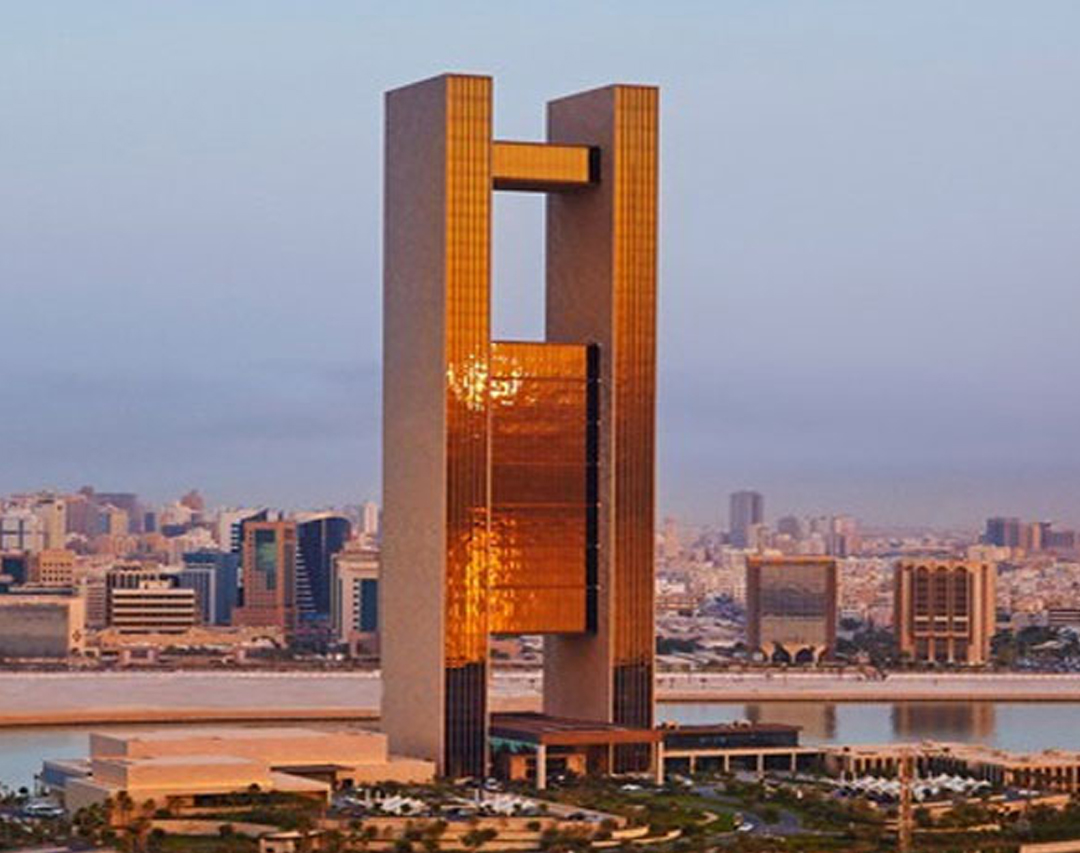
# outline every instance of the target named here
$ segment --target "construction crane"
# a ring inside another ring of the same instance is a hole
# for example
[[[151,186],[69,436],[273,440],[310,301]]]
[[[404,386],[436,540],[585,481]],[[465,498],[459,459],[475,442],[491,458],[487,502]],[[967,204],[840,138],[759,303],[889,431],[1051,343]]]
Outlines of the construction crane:
[[[914,754],[910,747],[903,747],[900,752],[899,764],[900,798],[898,835],[898,853],[911,853],[913,842],[913,820],[912,785],[915,767]]]

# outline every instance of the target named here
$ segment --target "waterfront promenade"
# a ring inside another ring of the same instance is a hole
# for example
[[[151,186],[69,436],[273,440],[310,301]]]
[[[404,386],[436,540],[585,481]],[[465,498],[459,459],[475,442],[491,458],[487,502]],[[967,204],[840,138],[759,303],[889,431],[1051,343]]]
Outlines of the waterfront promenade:
[[[252,671],[220,672],[157,672],[0,673],[0,726],[58,725],[148,722],[159,723],[264,721],[377,721],[381,688],[377,672],[328,673],[305,671],[266,672]],[[965,674],[961,675],[895,674],[880,680],[856,674],[771,673],[662,674],[657,680],[657,699],[666,703],[978,701],[1021,702],[1080,702],[1080,675]],[[541,674],[503,671],[495,676],[491,699],[496,710],[529,710],[537,708]]]

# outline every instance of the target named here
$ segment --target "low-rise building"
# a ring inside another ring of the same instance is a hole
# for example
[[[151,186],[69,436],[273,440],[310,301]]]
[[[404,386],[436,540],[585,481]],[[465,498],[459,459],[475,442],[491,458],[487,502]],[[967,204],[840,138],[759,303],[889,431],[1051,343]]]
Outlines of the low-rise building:
[[[40,586],[69,587],[73,585],[76,562],[76,554],[70,550],[49,548],[41,551],[33,555],[30,562],[30,582]]]
[[[135,588],[112,588],[109,598],[109,624],[119,634],[181,634],[192,628],[198,621],[196,593],[194,589],[173,587],[167,580],[144,580]]]
[[[77,596],[59,595],[32,595],[11,594],[0,597],[0,657],[17,658],[63,658],[73,654],[81,654],[85,647],[85,610],[83,600]]]
[[[897,776],[904,758],[910,756],[917,776],[924,777],[936,774],[954,774],[985,780],[997,787],[1076,794],[1080,792],[1080,752],[1055,749],[1038,752],[1012,752],[978,744],[925,742],[918,744],[896,744],[844,746],[824,746],[825,768],[833,773],[848,778],[863,776]]]
[[[327,801],[334,787],[389,782],[430,782],[435,768],[431,762],[389,755],[386,735],[374,732],[333,732],[278,727],[260,728],[167,729],[127,734],[91,734],[89,759],[46,761],[41,776],[44,783],[59,790],[69,813],[123,793],[141,807],[153,801],[154,807],[178,810],[196,805],[207,807],[233,793],[248,791],[254,784],[262,792],[288,792]]]

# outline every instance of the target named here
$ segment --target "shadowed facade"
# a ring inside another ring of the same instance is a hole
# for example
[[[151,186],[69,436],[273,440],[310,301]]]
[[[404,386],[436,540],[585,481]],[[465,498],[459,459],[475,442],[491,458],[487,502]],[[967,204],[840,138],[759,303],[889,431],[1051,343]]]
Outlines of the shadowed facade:
[[[653,577],[656,287],[657,89],[616,85],[553,101],[549,106],[547,143],[502,142],[492,139],[492,80],[481,76],[444,75],[387,94],[384,285],[383,725],[396,751],[431,758],[446,776],[483,775],[488,771],[488,644],[491,634],[545,634],[545,714],[639,728],[653,726]],[[543,342],[496,342],[490,334],[491,195],[494,190],[546,192],[546,334]],[[615,755],[615,769],[645,769],[648,751],[629,744]]]

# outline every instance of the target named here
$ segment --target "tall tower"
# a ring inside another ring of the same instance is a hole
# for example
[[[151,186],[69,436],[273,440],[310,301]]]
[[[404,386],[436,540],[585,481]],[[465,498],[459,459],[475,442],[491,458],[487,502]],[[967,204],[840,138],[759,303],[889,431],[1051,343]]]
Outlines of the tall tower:
[[[653,721],[653,578],[658,91],[653,87],[614,85],[549,103],[547,143],[502,142],[492,139],[492,80],[486,76],[444,75],[387,94],[384,281],[383,724],[396,750],[436,760],[444,775],[480,775],[486,771],[490,634],[545,633],[545,713],[591,721],[649,728]],[[547,193],[546,340],[538,342],[492,342],[490,330],[491,195],[496,189]],[[632,748],[617,760],[629,768],[636,760]]]
[[[756,491],[738,491],[730,494],[729,519],[729,529],[731,544],[737,547],[744,548],[748,547],[750,538],[749,534],[754,525],[764,523],[764,497]]]
[[[279,628],[287,637],[294,634],[297,622],[296,572],[297,564],[297,535],[295,521],[245,521],[242,526],[243,532],[242,556],[243,604],[233,611],[233,624],[243,626],[262,626]]]

